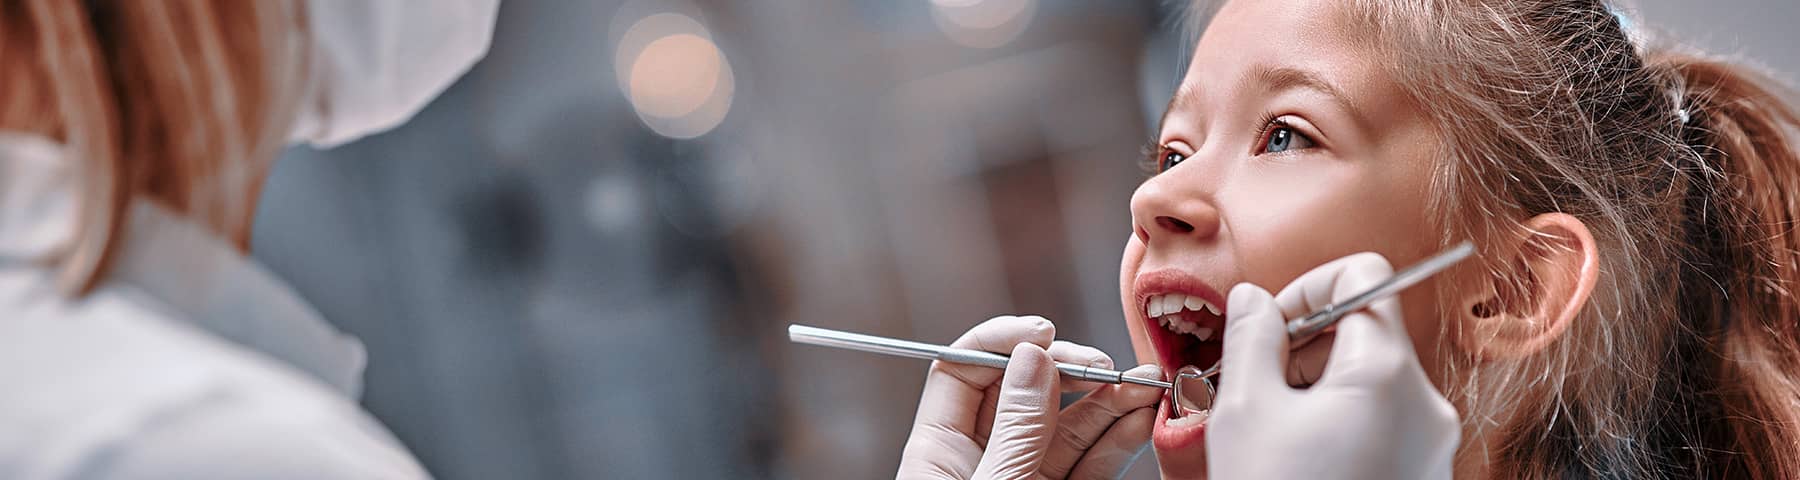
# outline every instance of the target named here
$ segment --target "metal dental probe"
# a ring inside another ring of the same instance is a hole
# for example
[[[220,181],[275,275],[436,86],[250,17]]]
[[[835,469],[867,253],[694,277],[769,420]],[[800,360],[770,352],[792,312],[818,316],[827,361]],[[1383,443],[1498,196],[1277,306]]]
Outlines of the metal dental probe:
[[[1008,362],[1009,356],[990,352],[923,343],[794,324],[788,328],[790,340],[794,342],[914,358],[935,360],[1005,369]],[[1063,375],[1077,379],[1111,384],[1130,383],[1169,389],[1172,385],[1165,381],[1126,376],[1120,371],[1074,364],[1057,362],[1056,367]]]
[[[791,324],[788,329],[790,341],[795,342],[898,356],[1006,369],[1008,356],[994,353],[828,329],[796,324]],[[1291,345],[1297,345],[1313,338],[1347,315],[1363,308],[1374,301],[1397,293],[1456,264],[1473,254],[1475,248],[1466,241],[1397,273],[1373,287],[1342,302],[1328,305],[1304,317],[1286,323]],[[1057,362],[1056,367],[1063,375],[1083,380],[1112,384],[1129,383],[1178,390],[1171,382],[1125,376],[1121,371]],[[1212,367],[1198,374],[1209,390],[1209,400],[1215,387],[1210,379],[1218,374],[1219,366],[1216,362]],[[1180,408],[1173,404],[1175,395],[1170,395],[1171,417],[1180,415]],[[1194,372],[1179,372],[1175,378],[1195,378]]]

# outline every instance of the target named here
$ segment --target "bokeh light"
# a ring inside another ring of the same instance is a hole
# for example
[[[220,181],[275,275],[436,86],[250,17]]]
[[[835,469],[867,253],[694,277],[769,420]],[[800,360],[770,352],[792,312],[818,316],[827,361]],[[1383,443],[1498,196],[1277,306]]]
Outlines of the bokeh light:
[[[582,209],[589,226],[594,229],[594,233],[604,236],[616,235],[636,229],[642,222],[641,212],[644,194],[638,184],[627,177],[619,175],[602,175],[592,180],[583,193]]]
[[[628,87],[634,106],[646,114],[660,117],[675,118],[690,114],[702,106],[717,88],[721,64],[717,49],[706,39],[690,34],[677,34],[658,39],[646,47],[632,66]]]
[[[684,14],[663,12],[646,16],[634,23],[619,40],[615,60],[618,84],[628,98],[640,120],[658,134],[673,138],[685,139],[698,137],[711,131],[721,123],[729,111],[735,91],[735,81],[729,61],[700,22]]]
[[[979,48],[994,48],[1002,46],[1017,38],[1029,26],[1036,9],[1036,0],[931,0],[932,17],[941,30],[952,40],[962,45]]]

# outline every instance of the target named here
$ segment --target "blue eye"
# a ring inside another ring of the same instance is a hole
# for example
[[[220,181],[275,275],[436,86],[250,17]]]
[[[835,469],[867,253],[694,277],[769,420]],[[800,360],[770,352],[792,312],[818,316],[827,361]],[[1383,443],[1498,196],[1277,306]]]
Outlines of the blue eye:
[[[1289,126],[1283,120],[1277,119],[1268,124],[1261,148],[1261,153],[1276,153],[1293,150],[1312,148],[1316,146],[1313,140]]]

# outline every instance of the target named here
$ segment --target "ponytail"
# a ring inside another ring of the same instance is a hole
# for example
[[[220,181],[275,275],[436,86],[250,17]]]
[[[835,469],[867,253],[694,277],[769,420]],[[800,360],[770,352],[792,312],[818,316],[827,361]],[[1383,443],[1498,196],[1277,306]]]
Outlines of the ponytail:
[[[1680,143],[1677,154],[1693,164],[1685,169],[1688,187],[1681,217],[1685,249],[1677,296],[1688,340],[1686,376],[1670,380],[1711,384],[1697,390],[1712,407],[1701,428],[1714,446],[1730,446],[1729,451],[1709,455],[1715,462],[1700,469],[1723,477],[1800,478],[1800,333],[1800,222],[1800,117],[1787,99],[1794,98],[1770,79],[1739,66],[1686,54],[1664,53],[1646,55],[1646,66],[1671,81],[1677,108],[1673,114]]]

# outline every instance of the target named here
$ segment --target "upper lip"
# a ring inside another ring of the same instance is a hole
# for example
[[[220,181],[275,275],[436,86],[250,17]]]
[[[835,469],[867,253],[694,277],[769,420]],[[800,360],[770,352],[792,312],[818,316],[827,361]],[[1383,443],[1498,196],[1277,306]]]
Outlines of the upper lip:
[[[1181,270],[1169,268],[1138,274],[1133,281],[1134,304],[1139,316],[1144,314],[1146,301],[1152,296],[1161,294],[1176,293],[1198,297],[1222,309],[1226,305],[1225,300],[1219,292],[1197,276]]]

